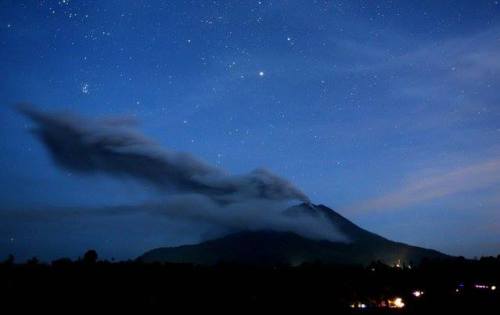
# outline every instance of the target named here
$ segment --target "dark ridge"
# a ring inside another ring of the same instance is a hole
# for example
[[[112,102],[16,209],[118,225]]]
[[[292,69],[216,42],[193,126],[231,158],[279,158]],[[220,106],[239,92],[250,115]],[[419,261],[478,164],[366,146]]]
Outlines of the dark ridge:
[[[332,227],[346,236],[350,242],[333,242],[325,240],[315,240],[306,238],[291,232],[263,231],[246,231],[233,234],[217,239],[203,242],[201,244],[152,249],[141,256],[137,259],[144,262],[157,262],[190,263],[204,265],[211,265],[219,263],[262,264],[283,264],[298,265],[309,262],[316,262],[342,264],[356,264],[367,265],[374,261],[380,261],[390,265],[399,264],[413,264],[421,262],[424,258],[435,259],[444,259],[450,257],[437,251],[413,246],[402,243],[394,242],[361,228],[336,212],[326,206],[303,203],[285,210],[285,214],[291,216],[309,215],[314,216],[324,216],[332,223]]]

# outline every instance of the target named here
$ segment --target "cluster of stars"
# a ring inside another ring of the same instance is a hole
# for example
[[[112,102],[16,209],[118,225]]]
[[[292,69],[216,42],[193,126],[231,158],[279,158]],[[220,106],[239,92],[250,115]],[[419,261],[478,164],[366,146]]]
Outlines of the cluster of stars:
[[[89,84],[85,82],[85,84],[84,82],[81,86],[81,92],[84,94],[88,94],[89,92]]]

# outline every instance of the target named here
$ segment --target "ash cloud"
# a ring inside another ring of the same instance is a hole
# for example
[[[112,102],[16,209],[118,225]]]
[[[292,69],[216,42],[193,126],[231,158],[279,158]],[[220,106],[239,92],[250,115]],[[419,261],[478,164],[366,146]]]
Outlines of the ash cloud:
[[[126,176],[152,183],[162,190],[194,193],[198,193],[220,202],[234,202],[251,198],[271,200],[293,200],[308,201],[307,196],[289,182],[264,169],[257,169],[245,175],[230,175],[197,159],[190,154],[163,149],[157,144],[131,129],[128,122],[121,124],[119,120],[90,120],[70,114],[54,113],[45,113],[26,105],[21,105],[18,109],[36,124],[34,132],[47,148],[58,165],[64,168],[83,173],[104,173],[117,176]]]
[[[342,235],[332,223],[322,213],[316,212],[312,215],[305,212],[291,213],[285,209],[283,202],[258,199],[251,199],[225,205],[218,204],[207,198],[206,196],[194,194],[178,195],[171,198],[164,203],[155,205],[150,205],[149,211],[151,211],[175,218],[182,218],[187,216],[192,220],[224,227],[231,231],[252,230],[256,231],[261,230],[290,231],[314,239],[325,239],[333,241],[349,241],[346,237]]]
[[[132,122],[125,119],[97,120],[87,119],[68,113],[49,113],[40,111],[29,105],[19,105],[18,110],[34,122],[33,132],[46,147],[59,167],[84,174],[100,173],[115,176],[127,177],[153,184],[169,198],[158,205],[143,207],[131,207],[131,209],[139,209],[165,215],[209,222],[230,229],[269,229],[293,231],[308,237],[338,240],[342,238],[331,223],[317,217],[293,218],[282,214],[286,204],[294,200],[309,203],[308,197],[288,181],[264,169],[258,169],[242,175],[231,175],[220,169],[210,166],[189,154],[165,149],[134,130]]]

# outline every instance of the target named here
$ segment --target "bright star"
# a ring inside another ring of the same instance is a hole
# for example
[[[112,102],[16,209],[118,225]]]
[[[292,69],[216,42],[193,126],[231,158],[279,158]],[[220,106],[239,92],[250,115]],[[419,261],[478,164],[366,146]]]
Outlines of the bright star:
[[[260,77],[263,77],[264,76],[264,72],[262,71],[260,71],[259,74]]]

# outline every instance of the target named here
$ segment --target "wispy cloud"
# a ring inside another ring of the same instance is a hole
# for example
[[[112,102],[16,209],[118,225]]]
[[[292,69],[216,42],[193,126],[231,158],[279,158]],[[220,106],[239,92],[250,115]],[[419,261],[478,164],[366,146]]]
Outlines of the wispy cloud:
[[[358,211],[374,211],[399,209],[412,206],[417,205],[423,202],[487,187],[500,182],[500,158],[496,158],[479,162],[450,170],[438,172],[409,181],[399,189],[387,193],[381,196],[363,202],[352,207],[351,210]]]

